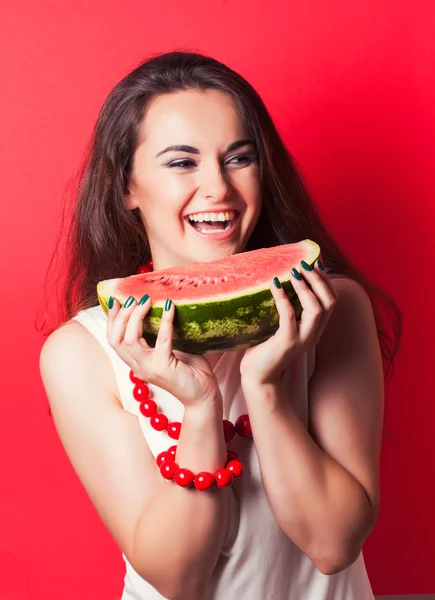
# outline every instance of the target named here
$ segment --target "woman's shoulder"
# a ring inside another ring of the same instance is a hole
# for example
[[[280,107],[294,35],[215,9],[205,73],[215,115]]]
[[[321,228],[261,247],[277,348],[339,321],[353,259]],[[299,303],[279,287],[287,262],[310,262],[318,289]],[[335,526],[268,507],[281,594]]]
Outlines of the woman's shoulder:
[[[56,389],[61,386],[60,380],[70,378],[74,380],[81,381],[83,386],[88,381],[95,380],[94,384],[109,392],[111,398],[116,398],[120,404],[118,386],[113,368],[107,354],[98,338],[90,329],[79,320],[72,318],[53,331],[44,342],[40,352],[39,361],[40,374],[46,389]]]
[[[82,309],[78,311],[71,317],[54,328],[45,339],[41,352],[50,348],[64,347],[82,343],[96,345],[92,341],[92,337],[97,337],[95,334],[98,329],[106,328],[107,318],[99,305],[86,309]]]
[[[80,364],[87,360],[98,360],[97,356],[104,356],[101,340],[104,336],[106,340],[107,318],[99,305],[83,310],[78,311],[74,316],[60,325],[49,334],[44,342],[40,354],[40,364],[45,366],[46,370],[62,369],[80,369]]]
[[[328,273],[328,276],[336,292],[340,293],[346,297],[348,302],[355,298],[363,299],[361,298],[369,299],[369,295],[366,288],[357,280],[343,273],[334,271]]]
[[[365,287],[355,279],[339,270],[333,267],[325,266],[325,270],[328,276],[331,281],[334,288],[337,292],[339,289],[350,290],[351,295],[353,293],[361,296],[362,295],[368,297],[367,291]]]
[[[89,330],[89,327],[84,326],[84,321],[93,318],[84,311],[80,311],[77,315],[64,322],[52,331],[45,340],[41,350],[41,354],[49,352],[54,355],[58,354],[63,355],[80,351],[80,353],[86,352],[90,346],[95,348],[99,346]]]

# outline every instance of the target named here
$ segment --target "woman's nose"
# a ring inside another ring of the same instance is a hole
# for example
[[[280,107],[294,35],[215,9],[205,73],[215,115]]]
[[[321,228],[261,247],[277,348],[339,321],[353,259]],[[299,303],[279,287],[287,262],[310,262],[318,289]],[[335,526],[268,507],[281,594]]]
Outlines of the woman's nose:
[[[201,184],[201,195],[205,198],[212,198],[218,201],[222,200],[230,195],[231,191],[229,183],[221,169],[215,167],[207,169],[203,174],[203,178]]]

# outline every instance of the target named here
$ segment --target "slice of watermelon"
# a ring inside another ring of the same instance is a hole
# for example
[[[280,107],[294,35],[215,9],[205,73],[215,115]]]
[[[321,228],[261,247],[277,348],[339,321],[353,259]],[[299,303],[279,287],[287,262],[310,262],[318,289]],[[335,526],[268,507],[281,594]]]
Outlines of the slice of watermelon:
[[[270,288],[270,283],[275,276],[279,278],[281,284],[293,306],[298,320],[303,309],[292,285],[290,271],[294,267],[300,270],[300,261],[304,260],[312,266],[320,254],[320,247],[314,242],[308,239],[300,242],[241,253],[208,263],[197,263],[175,267],[153,272],[98,282],[97,290],[98,298],[104,311],[108,313],[108,300],[111,295],[123,305],[129,296],[134,296],[138,302],[146,292],[151,297],[152,306],[143,323],[145,340],[153,347],[157,336],[165,301],[168,297],[174,302],[176,309],[174,325],[173,348],[187,352],[198,353],[219,352],[252,346],[269,338],[278,328],[279,317]]]

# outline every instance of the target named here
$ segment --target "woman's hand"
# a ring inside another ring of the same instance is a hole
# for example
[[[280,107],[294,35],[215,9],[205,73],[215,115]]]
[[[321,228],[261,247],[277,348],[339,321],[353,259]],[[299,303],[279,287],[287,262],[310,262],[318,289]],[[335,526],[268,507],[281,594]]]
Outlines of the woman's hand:
[[[279,384],[285,369],[304,352],[317,344],[323,332],[334,307],[337,295],[326,272],[320,269],[316,261],[314,269],[310,270],[300,269],[312,288],[312,292],[308,287],[304,279],[298,280],[292,275],[292,283],[301,303],[303,309],[300,322],[296,321],[295,312],[283,289],[272,283],[270,288],[279,314],[279,327],[275,334],[267,340],[251,348],[247,348],[240,365],[240,370],[242,382],[257,385],[272,383]]]
[[[175,307],[172,301],[169,310],[163,310],[162,319],[156,341],[155,348],[151,348],[142,336],[143,330],[143,320],[152,305],[149,297],[143,305],[137,304],[135,299],[128,308],[121,307],[116,298],[112,307],[108,312],[108,324],[107,337],[109,344],[131,369],[138,378],[148,383],[156,385],[172,394],[187,407],[197,405],[209,401],[213,402],[221,396],[217,380],[207,360],[201,355],[196,355],[179,351],[173,351],[172,345],[173,329],[173,320],[175,312]]]

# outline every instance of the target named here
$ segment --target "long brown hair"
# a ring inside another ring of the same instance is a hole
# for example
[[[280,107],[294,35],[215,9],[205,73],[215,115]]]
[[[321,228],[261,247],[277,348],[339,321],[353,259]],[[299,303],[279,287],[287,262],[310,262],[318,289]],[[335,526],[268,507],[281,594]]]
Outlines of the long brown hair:
[[[384,364],[387,376],[399,347],[402,328],[402,314],[394,301],[383,291],[371,283],[350,261],[322,224],[316,207],[260,96],[244,78],[217,60],[195,53],[178,51],[154,56],[141,64],[121,80],[108,96],[100,111],[82,167],[73,186],[71,214],[67,215],[69,207],[64,203],[60,229],[45,281],[46,291],[49,272],[54,272],[55,256],[60,257],[60,269],[55,275],[54,299],[58,298],[57,317],[45,336],[69,320],[81,310],[98,305],[96,286],[100,280],[130,276],[150,258],[149,245],[138,209],[127,209],[125,199],[132,168],[132,161],[137,142],[139,125],[151,100],[158,95],[185,90],[220,90],[231,97],[250,138],[254,140],[258,154],[263,201],[260,217],[246,248],[250,250],[296,242],[309,237],[320,245],[324,265],[334,273],[354,279],[365,288],[372,302]],[[45,299],[43,309],[41,330],[47,323],[48,303]],[[66,222],[67,234],[62,233]],[[60,252],[61,242],[66,247]]]

